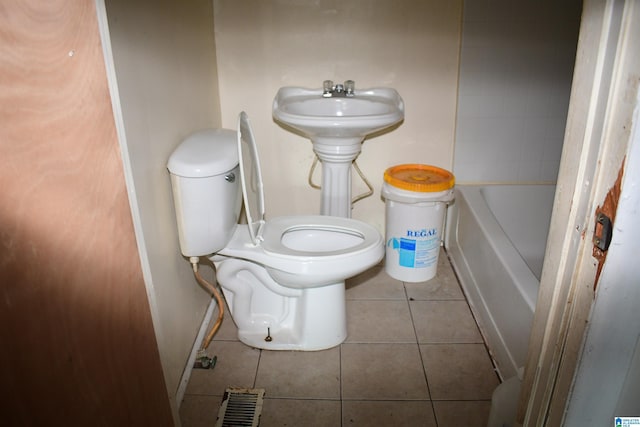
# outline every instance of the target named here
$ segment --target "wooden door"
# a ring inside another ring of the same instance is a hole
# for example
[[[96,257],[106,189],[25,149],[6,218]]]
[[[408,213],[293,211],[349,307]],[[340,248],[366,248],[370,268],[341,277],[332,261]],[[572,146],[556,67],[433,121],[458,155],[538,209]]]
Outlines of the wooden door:
[[[93,0],[10,0],[0,5],[0,386],[2,390],[1,425],[51,425],[160,426],[173,424],[137,250],[110,100],[101,45]]]

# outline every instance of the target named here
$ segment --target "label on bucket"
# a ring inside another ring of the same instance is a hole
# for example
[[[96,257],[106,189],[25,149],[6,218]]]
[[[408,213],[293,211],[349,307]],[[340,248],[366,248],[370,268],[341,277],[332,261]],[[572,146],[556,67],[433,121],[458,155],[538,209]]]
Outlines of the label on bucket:
[[[424,229],[417,231],[411,230],[407,230],[406,237],[393,237],[387,242],[387,246],[399,251],[399,265],[403,267],[412,268],[426,268],[434,266],[437,262],[440,243],[437,229]]]
[[[446,203],[440,202],[402,203],[386,199],[386,211],[385,232],[386,238],[385,271],[393,278],[407,282],[421,282],[429,280],[436,276]]]

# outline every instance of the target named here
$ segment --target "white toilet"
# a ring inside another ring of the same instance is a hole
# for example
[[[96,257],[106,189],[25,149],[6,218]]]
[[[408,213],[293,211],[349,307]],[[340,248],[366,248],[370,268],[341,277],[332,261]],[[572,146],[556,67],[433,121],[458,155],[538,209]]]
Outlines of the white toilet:
[[[366,270],[379,262],[384,254],[384,239],[374,227],[353,219],[318,215],[281,217],[265,220],[262,178],[256,146],[246,113],[242,112],[239,117],[237,131],[221,129],[201,131],[190,136],[177,147],[167,162],[171,177],[182,255],[189,257],[207,256],[214,262],[218,281],[221,285],[241,341],[252,347],[276,350],[320,350],[338,345],[346,339],[345,280]],[[243,198],[247,223],[238,225]]]

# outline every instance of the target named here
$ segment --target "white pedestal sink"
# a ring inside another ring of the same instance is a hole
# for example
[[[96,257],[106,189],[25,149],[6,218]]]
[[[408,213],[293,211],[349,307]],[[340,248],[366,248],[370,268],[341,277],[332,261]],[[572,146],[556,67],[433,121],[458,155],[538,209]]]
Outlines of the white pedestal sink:
[[[397,91],[390,88],[380,88],[357,90],[353,96],[341,96],[323,97],[323,90],[294,87],[283,87],[278,92],[273,103],[273,115],[276,120],[300,132],[312,141],[314,151],[322,163],[321,214],[345,217],[351,217],[351,164],[361,151],[362,142],[366,136],[384,129],[402,121],[404,117],[404,103]]]

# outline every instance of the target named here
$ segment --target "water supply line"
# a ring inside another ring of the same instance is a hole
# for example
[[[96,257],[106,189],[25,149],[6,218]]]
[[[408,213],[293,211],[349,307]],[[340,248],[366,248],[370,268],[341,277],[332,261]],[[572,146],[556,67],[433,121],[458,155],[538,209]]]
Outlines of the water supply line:
[[[220,326],[222,322],[224,314],[224,302],[220,293],[216,287],[203,278],[199,271],[199,257],[190,257],[189,261],[192,265],[195,277],[197,281],[203,288],[211,293],[215,299],[218,307],[219,312],[216,321],[203,341],[201,346],[197,354],[196,359],[206,368],[212,367],[216,360],[207,356],[205,352]]]
[[[308,177],[308,182],[309,184],[312,188],[320,190],[321,186],[314,183],[313,180],[313,174],[318,163],[319,159],[317,155],[315,155],[314,159],[311,166]]]
[[[368,191],[361,194],[357,196],[352,199],[352,206],[357,202],[372,195],[373,195],[374,192],[373,187],[366,177],[365,177],[363,173],[359,167],[356,161],[354,159],[353,164],[353,166],[356,171],[368,188]]]
[[[372,195],[373,195],[374,191],[373,187],[361,170],[358,165],[355,159],[352,163],[352,165],[360,177],[368,188],[369,190],[353,198],[351,202],[351,208],[357,202]],[[319,159],[316,154],[311,166],[308,177],[308,182],[311,187],[315,189],[321,189],[321,186],[313,182],[313,175]]]

